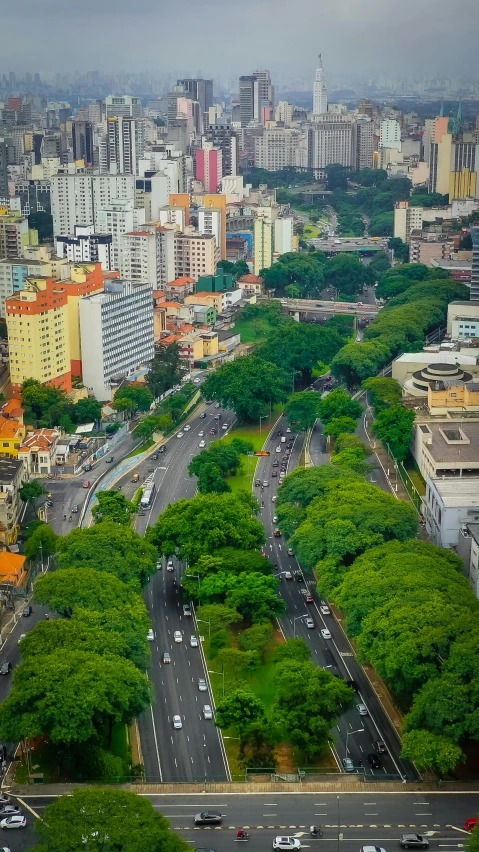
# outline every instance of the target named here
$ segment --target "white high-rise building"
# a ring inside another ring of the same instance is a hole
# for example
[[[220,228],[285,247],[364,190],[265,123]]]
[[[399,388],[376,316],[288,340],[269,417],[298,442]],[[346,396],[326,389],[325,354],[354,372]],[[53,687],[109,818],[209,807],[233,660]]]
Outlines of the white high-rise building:
[[[96,232],[98,232],[97,213],[100,209],[108,207],[113,199],[128,200],[133,200],[135,196],[135,179],[133,175],[85,174],[60,174],[52,176],[51,185],[51,208],[53,219],[53,229],[55,237],[60,236],[69,236],[74,234],[76,225],[93,225]]]
[[[143,113],[140,97],[124,96],[107,96],[105,99],[105,104],[106,118],[122,116],[129,116],[134,118],[141,117]]]
[[[139,161],[143,157],[145,146],[145,120],[141,118],[134,119],[129,116],[120,116],[107,119],[107,156],[108,170],[113,174],[123,173],[135,175],[139,173]]]
[[[392,148],[401,151],[401,129],[399,124],[394,118],[381,121],[380,126],[380,134],[379,147]]]
[[[277,217],[274,222],[274,253],[280,255],[291,252],[295,250],[294,241],[294,221],[293,217]]]
[[[221,211],[217,209],[202,207],[198,209],[198,233],[206,235],[213,235],[215,238],[217,247],[222,245],[222,226]]]
[[[340,114],[328,114],[317,117],[311,124],[309,131],[308,158],[308,166],[313,169],[315,174],[329,165],[338,163],[346,167],[356,168],[356,121]]]
[[[175,279],[175,255],[174,234],[173,230],[150,225],[144,225],[141,230],[124,234],[121,261],[121,274],[122,278],[138,283],[148,283],[152,285],[154,290],[166,290],[167,284]]]
[[[307,142],[304,132],[294,129],[280,127],[265,129],[263,135],[255,138],[255,156],[254,161],[255,167],[275,171],[290,167],[307,167]]]
[[[80,312],[80,327],[83,382],[99,401],[107,401],[112,398],[114,390],[122,378],[133,374],[153,360],[154,352],[153,287],[148,284],[139,284],[118,279],[106,280],[104,291],[81,298],[79,302]]]
[[[145,209],[134,208],[134,201],[130,199],[117,199],[111,201],[108,207],[98,210],[96,217],[96,232],[102,234],[112,234],[112,269],[122,270],[123,238],[125,234],[139,230],[141,226],[145,224]]]
[[[76,224],[73,237],[60,235],[56,237],[56,253],[58,257],[67,259],[70,263],[99,262],[104,271],[112,271],[112,234],[94,234],[93,225],[84,226]]]
[[[321,115],[326,113],[328,109],[328,90],[323,68],[321,54],[319,54],[319,64],[316,73],[313,89],[313,115]]]

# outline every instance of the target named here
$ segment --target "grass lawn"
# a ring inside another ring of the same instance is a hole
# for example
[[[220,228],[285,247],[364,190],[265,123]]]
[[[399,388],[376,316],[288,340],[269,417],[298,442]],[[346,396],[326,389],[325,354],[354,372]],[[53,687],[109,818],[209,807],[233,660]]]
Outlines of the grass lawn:
[[[261,420],[261,433],[260,431],[260,423],[242,424],[235,425],[230,431],[227,437],[222,440],[229,443],[235,438],[239,438],[252,443],[255,451],[261,450],[271,429],[283,410],[283,405],[278,405],[273,408],[271,415],[267,418]],[[254,478],[257,461],[257,457],[248,457],[244,456],[241,468],[238,474],[227,479],[227,480],[234,494],[240,490],[251,491],[251,483]]]
[[[418,492],[423,497],[426,493],[426,484],[419,470],[416,461],[409,451],[404,463],[404,466],[410,478]]]
[[[273,331],[272,326],[264,319],[257,318],[253,319],[235,321],[234,330],[240,334],[242,344],[243,343],[260,343],[266,341]]]
[[[152,438],[150,440],[136,448],[136,449],[129,454],[128,458],[134,457],[143,453],[149,449],[154,446],[155,442]]]

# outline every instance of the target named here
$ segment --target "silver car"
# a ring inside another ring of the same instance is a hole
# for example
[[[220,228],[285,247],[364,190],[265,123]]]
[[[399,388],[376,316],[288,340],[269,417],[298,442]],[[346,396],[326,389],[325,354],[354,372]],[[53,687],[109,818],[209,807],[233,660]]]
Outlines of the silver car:
[[[182,727],[182,723],[181,716],[179,715],[174,715],[173,718],[173,725],[174,729],[181,729]]]
[[[197,682],[199,691],[204,692],[208,691],[208,689],[206,681],[204,678],[198,678]]]
[[[210,705],[204,705],[203,710],[203,716],[205,720],[209,720],[213,719],[213,714],[212,709]]]

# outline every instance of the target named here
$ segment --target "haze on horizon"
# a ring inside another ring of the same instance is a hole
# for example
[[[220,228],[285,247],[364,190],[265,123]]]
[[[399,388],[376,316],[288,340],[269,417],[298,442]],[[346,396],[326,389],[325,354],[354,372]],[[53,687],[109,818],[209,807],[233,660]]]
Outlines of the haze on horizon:
[[[285,79],[313,75],[317,56],[320,51],[329,74],[372,76],[386,74],[408,77],[460,76],[473,78],[477,76],[477,34],[479,30],[479,3],[475,0],[405,0],[400,4],[390,0],[242,0],[241,4],[228,0],[185,0],[175,3],[170,0],[84,0],[79,4],[67,0],[20,0],[15,4],[1,0],[0,20],[3,32],[1,60],[2,70],[51,72],[96,70],[118,72],[155,71],[176,74],[195,73],[198,68],[207,76],[233,77],[260,68],[269,68]]]

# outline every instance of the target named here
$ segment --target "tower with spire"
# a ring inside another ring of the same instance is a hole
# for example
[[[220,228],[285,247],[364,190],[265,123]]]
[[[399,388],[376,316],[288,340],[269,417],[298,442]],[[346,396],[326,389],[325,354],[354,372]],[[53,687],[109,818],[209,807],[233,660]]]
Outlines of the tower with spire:
[[[328,102],[328,97],[327,86],[323,67],[321,54],[319,54],[319,60],[318,67],[316,71],[315,79],[313,89],[313,115],[320,115],[327,112]]]

